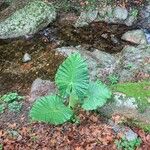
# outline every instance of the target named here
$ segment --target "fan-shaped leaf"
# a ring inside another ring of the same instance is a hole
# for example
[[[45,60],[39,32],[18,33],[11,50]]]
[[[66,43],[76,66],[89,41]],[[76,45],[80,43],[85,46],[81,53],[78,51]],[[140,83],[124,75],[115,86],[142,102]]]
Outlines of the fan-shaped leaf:
[[[97,107],[101,107],[106,103],[107,99],[111,97],[111,93],[107,87],[99,81],[95,81],[97,82],[90,82],[88,92],[87,97],[84,102],[82,106],[83,109],[88,110],[93,110],[99,108]]]
[[[82,59],[79,53],[75,53],[68,57],[60,66],[57,72],[55,77],[55,81],[60,91],[60,93],[64,96],[66,96],[69,95],[73,90],[79,98],[83,97],[86,93],[88,88],[89,81],[88,68],[86,63],[84,59]]]
[[[33,120],[46,122],[49,123],[54,124],[56,125],[61,124],[65,122],[71,118],[73,114],[72,110],[64,105],[62,101],[58,96],[54,95],[49,95],[51,96],[46,96],[41,98],[35,102],[30,112],[30,115]]]

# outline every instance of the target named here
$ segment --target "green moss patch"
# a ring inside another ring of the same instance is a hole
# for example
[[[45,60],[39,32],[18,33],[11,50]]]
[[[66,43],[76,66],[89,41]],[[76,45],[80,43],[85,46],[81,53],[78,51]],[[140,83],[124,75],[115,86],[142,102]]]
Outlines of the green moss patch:
[[[120,92],[125,94],[130,97],[134,97],[137,101],[139,105],[139,108],[143,110],[143,108],[148,107],[146,106],[150,106],[150,82],[139,82],[135,83],[129,82],[127,83],[121,83],[111,86],[111,88],[113,91],[114,92]]]

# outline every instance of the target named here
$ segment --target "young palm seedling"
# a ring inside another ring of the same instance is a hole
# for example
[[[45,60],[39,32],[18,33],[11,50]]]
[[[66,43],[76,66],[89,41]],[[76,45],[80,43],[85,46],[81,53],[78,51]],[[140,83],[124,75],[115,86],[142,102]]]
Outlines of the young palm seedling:
[[[55,78],[55,82],[58,88],[59,92],[55,94],[46,96],[39,99],[34,103],[32,108],[30,111],[30,115],[32,119],[33,120],[37,121],[41,121],[57,125],[65,122],[71,120],[71,119],[74,115],[73,109],[79,104],[80,104],[83,109],[86,110],[94,110],[98,108],[98,107],[102,107],[111,96],[111,93],[107,87],[99,81],[94,82],[89,80],[88,68],[85,60],[81,57],[79,53],[74,53],[65,60],[59,67],[56,74]]]

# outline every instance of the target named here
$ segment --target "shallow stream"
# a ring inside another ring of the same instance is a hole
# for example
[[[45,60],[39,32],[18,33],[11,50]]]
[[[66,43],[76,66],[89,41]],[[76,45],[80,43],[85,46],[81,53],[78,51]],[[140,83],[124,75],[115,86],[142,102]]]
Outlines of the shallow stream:
[[[49,79],[53,80],[56,71],[58,67],[61,63],[63,61],[64,57],[54,51],[55,48],[65,46],[74,46],[81,45],[85,47],[90,51],[94,48],[110,53],[114,54],[120,52],[125,45],[131,43],[121,40],[122,34],[129,30],[136,28],[134,27],[128,27],[124,25],[115,24],[111,24],[96,22],[90,24],[89,26],[80,28],[76,28],[70,25],[60,24],[56,22],[51,25],[45,29],[41,31],[35,35],[13,40],[0,40],[0,94],[13,90],[21,92],[24,94],[26,94],[30,88],[33,81],[38,77],[44,79]],[[23,64],[22,59],[25,53],[31,54],[32,60],[29,62]]]

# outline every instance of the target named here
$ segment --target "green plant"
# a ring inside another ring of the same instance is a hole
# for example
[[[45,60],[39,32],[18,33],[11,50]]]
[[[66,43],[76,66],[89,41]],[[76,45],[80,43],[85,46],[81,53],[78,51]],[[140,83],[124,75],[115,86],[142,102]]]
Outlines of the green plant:
[[[119,77],[116,75],[112,74],[108,76],[108,79],[111,85],[117,84],[119,80]]]
[[[1,143],[0,145],[0,150],[4,149],[3,148],[3,145]]]
[[[125,69],[129,69],[133,68],[134,65],[131,63],[130,63],[126,65],[125,68]]]
[[[115,141],[115,143],[117,147],[118,150],[134,150],[138,147],[139,147],[141,143],[141,139],[139,138],[134,139],[136,140],[129,141],[124,137],[123,137],[119,140]]]
[[[19,102],[17,102],[24,98],[24,97],[19,95],[18,93],[14,92],[10,92],[0,97],[0,113],[3,113],[6,108],[8,107],[9,111],[12,112],[19,112],[22,106],[23,105]]]
[[[0,114],[4,112],[5,109],[5,105],[4,104],[0,104]]]
[[[10,103],[14,101],[23,99],[23,97],[18,95],[19,94],[15,92],[12,92],[8,93],[0,97],[1,100],[7,103]]]
[[[135,8],[134,7],[130,13],[131,16],[136,17],[137,17],[138,13],[139,13],[138,9]]]
[[[9,104],[8,103],[8,108],[10,112],[19,112],[21,110],[22,106],[22,104],[16,101],[13,102]]]
[[[33,120],[37,121],[41,121],[57,125],[65,122],[72,119],[72,120],[75,119],[73,109],[79,104],[81,105],[83,109],[88,110],[94,110],[104,105],[109,98],[111,97],[111,93],[108,88],[99,81],[93,82],[89,81],[88,67],[84,59],[77,53],[73,54],[64,61],[59,67],[56,74],[55,78],[55,82],[59,90],[59,93],[48,96],[43,97],[34,102],[32,109],[30,111],[30,115],[32,119]]]

